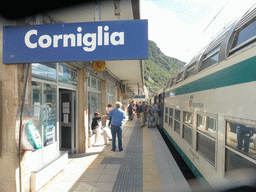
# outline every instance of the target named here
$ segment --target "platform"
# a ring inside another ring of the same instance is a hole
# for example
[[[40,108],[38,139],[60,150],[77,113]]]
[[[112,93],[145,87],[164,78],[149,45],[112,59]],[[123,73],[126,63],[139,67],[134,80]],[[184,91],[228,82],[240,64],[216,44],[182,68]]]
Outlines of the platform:
[[[115,192],[154,191],[191,191],[189,186],[163,140],[158,130],[156,129],[149,129],[146,127],[140,128],[140,119],[136,119],[131,122],[128,121],[124,126],[123,135],[123,146],[124,150],[120,152],[118,150],[115,152],[111,151],[111,145],[103,145],[103,143],[89,149],[88,153],[84,154],[76,154],[69,157],[68,167],[53,179],[39,191],[44,192],[59,191],[63,192],[68,191],[111,191]]]

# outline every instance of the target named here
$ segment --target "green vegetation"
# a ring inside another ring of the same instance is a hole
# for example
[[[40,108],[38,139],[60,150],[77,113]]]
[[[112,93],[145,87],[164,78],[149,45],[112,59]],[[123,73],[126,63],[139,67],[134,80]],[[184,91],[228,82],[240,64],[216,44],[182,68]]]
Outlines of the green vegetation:
[[[149,59],[144,61],[144,82],[147,88],[148,87],[153,92],[157,90],[170,78],[182,67],[183,67],[185,63],[177,59],[164,55],[161,51],[153,41],[149,41]]]

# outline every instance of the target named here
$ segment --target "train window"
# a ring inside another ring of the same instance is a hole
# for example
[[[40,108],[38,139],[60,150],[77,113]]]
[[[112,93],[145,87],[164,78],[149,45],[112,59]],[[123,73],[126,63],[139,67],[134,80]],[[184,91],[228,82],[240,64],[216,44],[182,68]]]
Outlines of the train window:
[[[172,129],[173,127],[173,109],[171,108],[169,108],[169,125]]]
[[[174,126],[174,130],[178,133],[180,134],[180,122],[181,116],[180,118],[181,114],[180,110],[175,110]]]
[[[188,143],[192,145],[192,128],[193,120],[193,116],[191,112],[188,112],[184,111],[183,114],[183,137]]]
[[[168,115],[168,107],[165,107],[165,114]]]
[[[184,110],[183,115],[183,122],[190,126],[192,126],[193,117],[191,112],[185,112]]]
[[[200,71],[201,71],[213,65],[218,62],[219,54],[220,53],[217,53],[212,56],[207,58],[202,62],[202,66]]]
[[[250,158],[256,159],[256,129],[254,126],[250,126],[227,121],[226,124],[226,134],[227,132],[226,141],[226,145],[246,155],[252,157]]]
[[[215,156],[216,132],[217,127],[215,118],[204,115],[197,114],[197,151],[201,154],[214,165],[215,165]]]
[[[253,19],[253,20],[249,22],[238,30],[235,35],[233,43],[231,48],[230,55],[247,46],[256,40],[254,37],[255,37],[256,33],[256,19]]]
[[[177,77],[176,84],[180,82],[181,80],[182,82],[183,71],[177,75]]]
[[[217,137],[216,136],[216,119],[214,118],[202,115],[199,115],[198,113],[197,118],[197,126],[198,130],[207,135],[213,138]]]
[[[175,110],[175,120],[181,121],[180,120],[180,110]]]
[[[167,83],[166,88],[172,87],[171,86],[171,81],[170,79]]]
[[[169,108],[169,116],[173,117],[173,109],[171,108]]]
[[[171,79],[170,87],[174,85],[175,79],[174,77],[173,79]]]
[[[255,164],[248,159],[245,158],[240,155],[239,155],[232,150],[226,148],[225,157],[225,171],[226,175],[232,179],[233,177],[237,177],[237,175],[232,174],[232,171],[238,169],[248,169],[246,170],[252,169],[256,170],[256,164]]]
[[[196,72],[195,68],[196,62],[193,63],[189,66],[187,70],[185,79],[195,74]]]
[[[207,159],[214,165],[215,165],[215,140],[214,140],[199,132],[197,134],[197,151],[201,154]]]
[[[165,107],[165,123],[168,123],[168,118],[169,120],[168,115],[168,107]]]
[[[210,51],[205,55],[205,58],[209,57],[219,51],[220,47],[220,45],[217,46]]]

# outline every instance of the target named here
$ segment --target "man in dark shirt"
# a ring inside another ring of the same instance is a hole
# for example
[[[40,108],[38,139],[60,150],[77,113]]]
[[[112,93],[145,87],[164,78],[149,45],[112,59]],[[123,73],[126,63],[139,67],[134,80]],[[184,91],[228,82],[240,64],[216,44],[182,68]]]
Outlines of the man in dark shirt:
[[[107,144],[108,143],[107,138],[108,138],[107,131],[103,129],[102,124],[102,120],[100,120],[104,117],[107,117],[107,115],[99,116],[101,115],[97,112],[94,114],[95,116],[92,121],[92,131],[95,135],[95,144],[98,140],[100,134],[101,135],[102,132],[105,144]]]
[[[92,130],[94,130],[101,126],[102,124],[102,119],[101,121],[102,116],[99,116],[101,115],[97,112],[94,114],[95,116],[92,121]]]

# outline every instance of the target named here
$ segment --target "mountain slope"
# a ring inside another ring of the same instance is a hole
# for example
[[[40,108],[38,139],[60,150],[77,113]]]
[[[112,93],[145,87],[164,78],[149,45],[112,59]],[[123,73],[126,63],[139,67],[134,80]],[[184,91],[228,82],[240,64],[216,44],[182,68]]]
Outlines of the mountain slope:
[[[153,41],[149,41],[149,59],[144,61],[144,80],[146,87],[150,87],[148,88],[153,92],[157,90],[162,85],[173,75],[182,67],[183,67],[185,63],[177,59],[164,55],[161,51]]]

